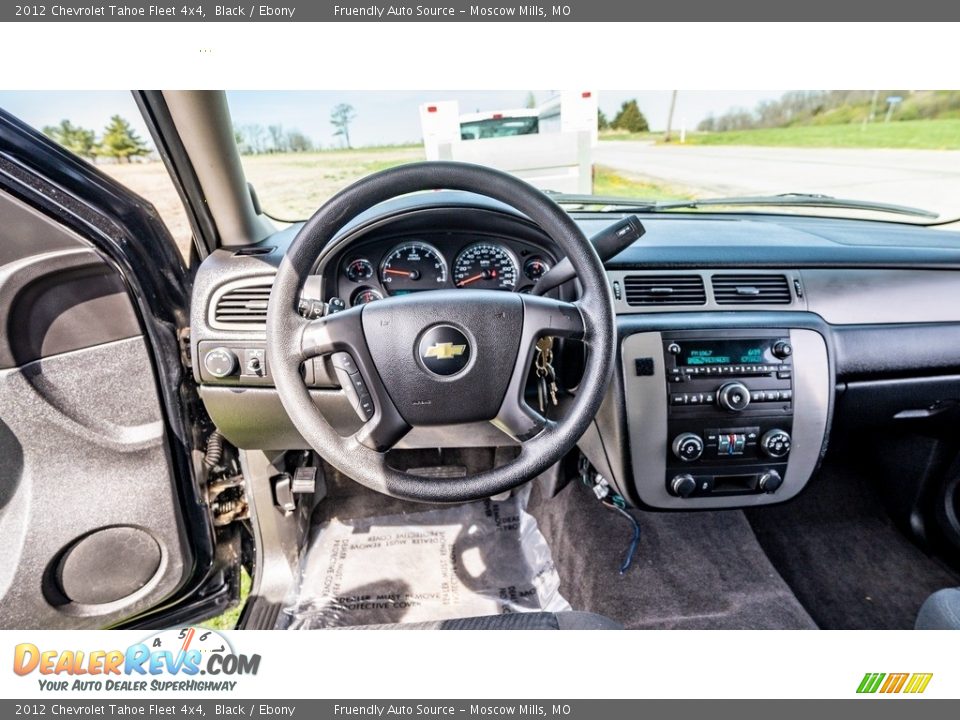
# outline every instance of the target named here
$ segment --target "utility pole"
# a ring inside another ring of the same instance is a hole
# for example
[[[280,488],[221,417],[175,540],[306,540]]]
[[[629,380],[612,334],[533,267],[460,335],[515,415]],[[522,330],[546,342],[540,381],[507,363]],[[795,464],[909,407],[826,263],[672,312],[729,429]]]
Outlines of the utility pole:
[[[677,92],[675,89],[672,93],[670,107],[668,115],[666,130],[664,141],[668,143],[671,141],[672,126],[677,96]]]

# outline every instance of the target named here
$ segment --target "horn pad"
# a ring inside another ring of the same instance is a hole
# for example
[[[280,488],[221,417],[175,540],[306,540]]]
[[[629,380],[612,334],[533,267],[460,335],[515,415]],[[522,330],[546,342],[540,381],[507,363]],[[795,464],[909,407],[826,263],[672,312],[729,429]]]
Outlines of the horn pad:
[[[515,294],[499,291],[449,290],[402,296],[376,302],[364,307],[362,319],[366,341],[382,382],[401,415],[411,425],[439,425],[482,421],[494,418],[499,410],[510,378],[516,363],[523,322],[523,306],[521,298]]]

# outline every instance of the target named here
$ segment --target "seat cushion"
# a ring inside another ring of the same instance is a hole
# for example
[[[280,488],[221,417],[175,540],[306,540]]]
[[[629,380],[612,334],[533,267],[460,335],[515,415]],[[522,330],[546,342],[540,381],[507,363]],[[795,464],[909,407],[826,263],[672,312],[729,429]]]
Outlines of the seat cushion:
[[[960,629],[960,588],[948,588],[933,593],[924,603],[919,611],[915,627],[922,630]]]
[[[570,611],[557,613],[539,612],[524,612],[485,616],[451,619],[428,622],[370,625],[336,628],[355,630],[382,629],[409,630],[622,630],[623,626],[604,616],[583,612]]]

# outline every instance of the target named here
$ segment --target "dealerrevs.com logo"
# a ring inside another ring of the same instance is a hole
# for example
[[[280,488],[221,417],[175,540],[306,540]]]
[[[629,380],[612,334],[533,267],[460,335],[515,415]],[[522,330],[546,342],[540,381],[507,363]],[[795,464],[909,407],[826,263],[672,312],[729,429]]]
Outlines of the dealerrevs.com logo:
[[[24,677],[36,675],[41,691],[57,691],[139,692],[144,691],[234,691],[238,682],[234,677],[257,675],[262,656],[236,653],[228,639],[215,631],[190,627],[161,632],[123,650],[45,649],[31,643],[21,643],[15,646],[13,668],[15,674]]]
[[[857,694],[923,694],[933,677],[932,673],[868,673],[864,675],[857,689]]]

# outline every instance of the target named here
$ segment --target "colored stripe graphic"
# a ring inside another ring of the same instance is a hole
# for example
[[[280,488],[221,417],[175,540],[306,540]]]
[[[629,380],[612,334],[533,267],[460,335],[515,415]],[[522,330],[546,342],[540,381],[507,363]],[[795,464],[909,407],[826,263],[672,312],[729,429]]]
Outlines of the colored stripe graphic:
[[[933,673],[915,673],[912,676],[904,691],[906,693],[923,693],[933,677]]]
[[[892,673],[888,675],[886,680],[880,689],[880,693],[899,693],[906,683],[909,673]]]
[[[859,694],[871,694],[875,693],[888,694],[906,693],[911,694],[919,694],[924,692],[933,677],[933,673],[866,673],[856,691]]]
[[[885,676],[885,673],[866,673],[857,690],[857,693],[876,693]]]

